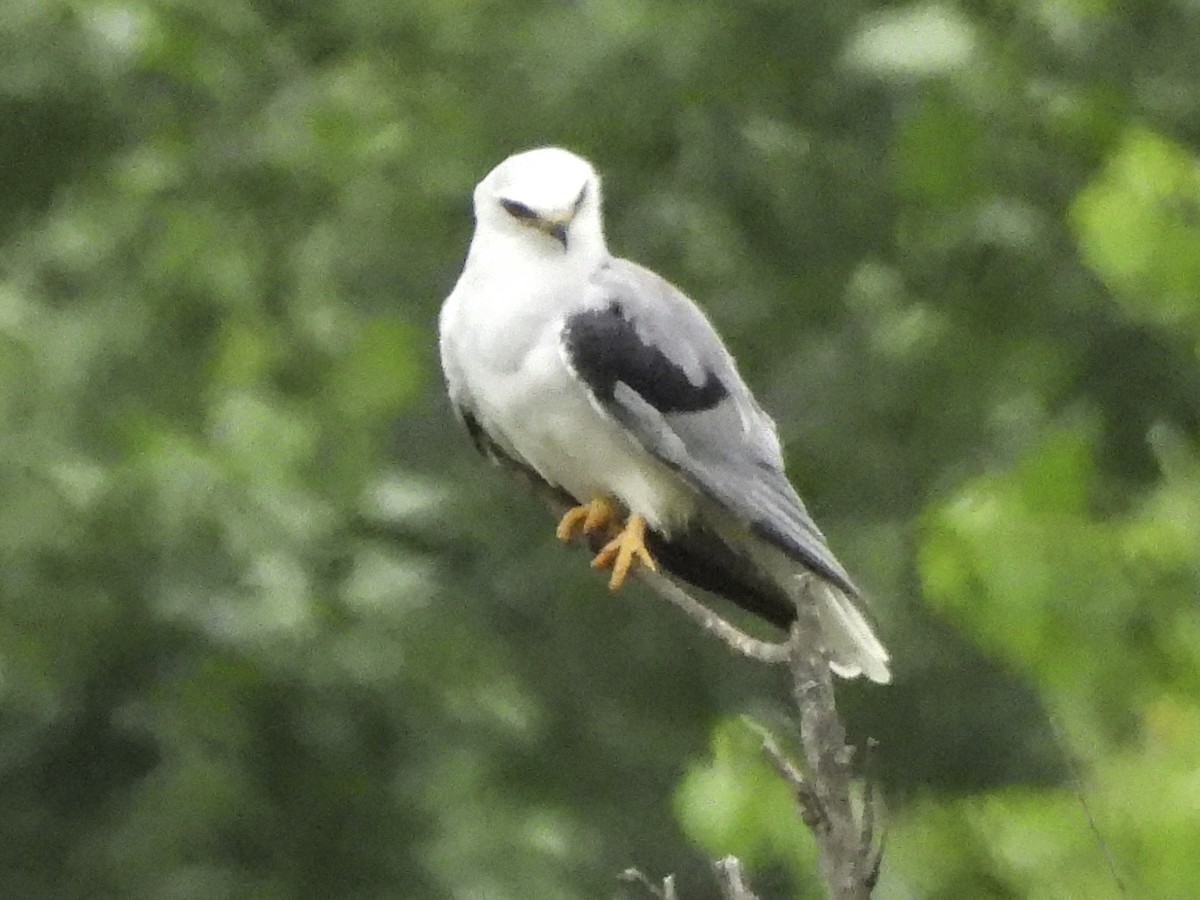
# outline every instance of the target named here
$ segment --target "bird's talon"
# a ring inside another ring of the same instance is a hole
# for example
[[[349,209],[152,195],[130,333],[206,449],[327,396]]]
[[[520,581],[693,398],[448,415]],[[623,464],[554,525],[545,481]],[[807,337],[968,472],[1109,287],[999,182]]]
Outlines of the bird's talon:
[[[610,502],[602,498],[597,501],[593,501],[585,517],[582,529],[585,534],[591,534],[607,526],[616,520],[616,514]]]
[[[579,528],[581,523],[587,516],[587,506],[576,506],[563,515],[556,529],[556,537],[561,541],[567,541],[571,539]]]
[[[599,551],[592,563],[593,568],[613,568],[609,584],[610,589],[615,590],[622,586],[628,574],[635,565],[639,564],[652,571],[657,570],[657,565],[645,546],[645,536],[646,522],[640,515],[632,515],[622,531]]]
[[[597,496],[587,503],[572,508],[562,517],[556,529],[556,536],[563,541],[569,540],[578,532],[591,534],[614,521],[617,517],[612,502],[603,496]]]

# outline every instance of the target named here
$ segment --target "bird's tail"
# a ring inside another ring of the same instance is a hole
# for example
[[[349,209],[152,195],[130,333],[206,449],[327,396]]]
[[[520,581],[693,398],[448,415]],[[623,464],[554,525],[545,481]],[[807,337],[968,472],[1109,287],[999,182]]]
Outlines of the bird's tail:
[[[877,637],[870,623],[854,599],[837,587],[810,573],[797,577],[797,581],[811,603],[815,606],[831,668],[838,675],[849,679],[863,674],[872,681],[883,684],[890,682],[889,654]]]

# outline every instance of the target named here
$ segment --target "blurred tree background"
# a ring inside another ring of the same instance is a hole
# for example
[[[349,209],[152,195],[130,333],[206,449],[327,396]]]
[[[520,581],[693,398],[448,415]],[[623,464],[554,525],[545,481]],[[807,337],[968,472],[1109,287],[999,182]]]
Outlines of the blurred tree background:
[[[898,672],[893,687],[843,684],[840,698],[854,736],[879,740],[869,764],[889,797],[889,845],[878,897],[1117,897],[1107,855],[1132,897],[1200,897],[1200,11],[1190,0],[1020,0],[947,4],[597,0],[504,3],[240,0],[4,0],[0,39],[0,886],[9,898],[586,898],[635,895],[614,880],[625,866],[678,874],[686,900],[713,897],[706,857],[739,853],[764,897],[817,896],[807,839],[738,716],[777,718],[788,707],[784,677],[732,657],[642,588],[610,596],[580,550],[558,545],[542,508],[473,454],[445,404],[436,363],[436,313],[466,253],[472,185],[509,152],[553,142],[590,156],[605,175],[610,244],[676,281],[711,312],[783,432],[793,477],[845,563],[873,593]]]

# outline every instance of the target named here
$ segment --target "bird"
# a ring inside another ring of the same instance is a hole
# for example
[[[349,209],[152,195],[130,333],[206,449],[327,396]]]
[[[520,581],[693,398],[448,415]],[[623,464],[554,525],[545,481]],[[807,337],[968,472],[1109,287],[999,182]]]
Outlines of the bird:
[[[689,584],[715,594],[785,630],[796,620],[796,603],[813,604],[828,665],[841,677],[865,676],[878,684],[891,680],[889,655],[874,631],[862,593],[836,558],[786,475],[777,426],[756,400],[710,320],[681,290],[655,272],[609,252],[604,234],[600,177],[591,162],[565,149],[546,146],[520,152],[497,164],[478,184],[473,192],[474,230],[460,277],[442,306],[438,319],[440,359],[450,402],[480,452],[571,499],[555,531],[560,540],[600,535],[593,566],[610,570],[610,587],[617,590],[636,568],[661,569]]]

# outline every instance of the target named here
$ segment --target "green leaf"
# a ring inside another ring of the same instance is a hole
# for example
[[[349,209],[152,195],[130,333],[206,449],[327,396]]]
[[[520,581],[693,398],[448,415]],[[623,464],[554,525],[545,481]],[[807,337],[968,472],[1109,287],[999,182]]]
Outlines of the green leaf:
[[[1188,328],[1200,338],[1200,160],[1184,147],[1143,126],[1130,127],[1096,177],[1076,196],[1069,215],[1083,259],[1096,272],[1135,318],[1164,325]]]
[[[783,865],[802,875],[811,864],[813,849],[811,838],[802,823],[795,795],[763,757],[760,732],[749,726],[740,718],[723,720],[712,733],[712,756],[708,761],[691,765],[675,793],[676,814],[689,837],[702,846],[707,854],[716,857],[733,854],[752,867]]]

